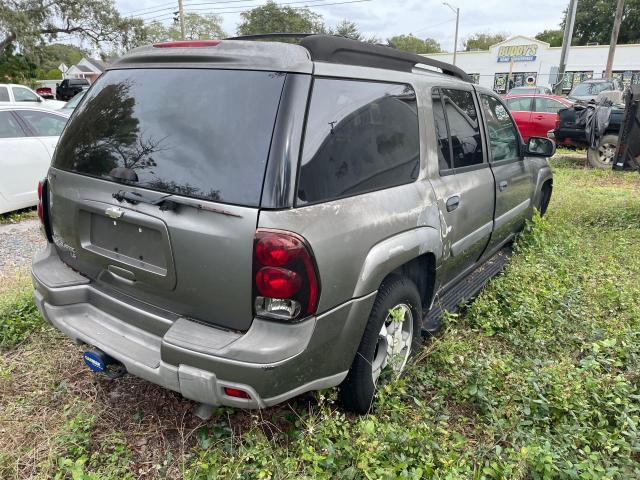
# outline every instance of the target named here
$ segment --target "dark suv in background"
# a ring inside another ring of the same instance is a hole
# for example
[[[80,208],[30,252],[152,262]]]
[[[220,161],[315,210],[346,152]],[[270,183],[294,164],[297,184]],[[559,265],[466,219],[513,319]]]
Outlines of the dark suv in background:
[[[64,79],[56,88],[56,99],[62,101],[67,101],[72,98],[78,93],[89,88],[90,85],[88,79]]]
[[[471,288],[464,279],[487,262],[516,236],[537,208],[544,214],[551,195],[552,174],[546,159],[555,151],[550,139],[532,137],[525,145],[506,106],[494,92],[472,83],[458,67],[394,49],[331,36],[310,35],[297,44],[236,39],[160,43],[135,50],[111,64],[79,104],[61,138],[46,181],[42,184],[40,210],[49,244],[34,260],[32,269],[36,303],[47,320],[70,337],[89,346],[83,358],[91,369],[116,374],[125,370],[204,404],[258,408],[277,404],[303,392],[340,385],[340,398],[348,410],[367,412],[382,373],[399,375],[425,332],[435,328],[429,315]],[[179,84],[198,95],[167,96]]]

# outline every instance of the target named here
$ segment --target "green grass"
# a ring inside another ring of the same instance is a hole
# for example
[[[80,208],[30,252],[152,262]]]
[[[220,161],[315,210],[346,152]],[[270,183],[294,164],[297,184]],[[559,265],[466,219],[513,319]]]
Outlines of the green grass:
[[[17,223],[28,218],[36,218],[37,214],[35,208],[29,208],[5,213],[0,215],[0,224],[8,224]]]
[[[33,312],[19,292],[5,303],[0,326],[13,318],[7,345],[0,355],[0,478],[262,478],[615,479],[640,478],[640,175],[583,169],[574,159],[554,160],[554,193],[547,217],[534,219],[517,243],[515,256],[502,275],[493,281],[463,315],[451,317],[442,333],[426,342],[400,380],[383,385],[371,415],[356,417],[340,411],[333,390],[297,398],[289,404],[254,413],[220,408],[211,420],[202,423],[190,415],[191,404],[175,394],[130,377],[113,382],[91,376],[80,364],[79,350],[52,329],[33,320]]]

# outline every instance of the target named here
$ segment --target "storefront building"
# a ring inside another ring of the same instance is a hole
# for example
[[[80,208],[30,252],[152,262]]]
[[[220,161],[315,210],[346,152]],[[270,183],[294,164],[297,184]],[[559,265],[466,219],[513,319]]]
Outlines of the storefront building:
[[[534,85],[552,87],[559,81],[558,72],[562,47],[551,47],[548,43],[524,36],[516,36],[494,45],[487,51],[457,52],[457,65],[464,70],[472,77],[474,82],[491,89],[503,95],[511,87]],[[609,49],[609,45],[593,45],[591,46],[574,46],[570,48],[565,76],[562,80],[563,92],[568,93],[574,85],[588,78],[603,78]],[[640,44],[617,45],[613,68],[613,76],[620,79],[624,85],[640,84]],[[453,63],[453,53],[427,54],[430,58]]]

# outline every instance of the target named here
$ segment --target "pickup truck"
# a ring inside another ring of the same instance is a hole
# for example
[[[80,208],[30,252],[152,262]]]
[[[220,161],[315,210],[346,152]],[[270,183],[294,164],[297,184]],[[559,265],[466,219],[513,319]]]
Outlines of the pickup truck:
[[[89,88],[89,83],[87,79],[64,79],[56,88],[56,99],[62,101],[67,101],[73,97],[78,93]]]
[[[624,107],[620,106],[613,106],[611,112],[609,119],[609,124],[604,133],[601,137],[597,148],[589,148],[589,143],[584,125],[577,121],[577,112],[574,107],[563,109],[559,111],[559,120],[555,129],[549,133],[549,137],[555,139],[557,145],[570,146],[584,148],[588,150],[587,155],[589,163],[595,168],[605,169],[611,168],[618,143],[618,135],[623,121],[624,113]]]

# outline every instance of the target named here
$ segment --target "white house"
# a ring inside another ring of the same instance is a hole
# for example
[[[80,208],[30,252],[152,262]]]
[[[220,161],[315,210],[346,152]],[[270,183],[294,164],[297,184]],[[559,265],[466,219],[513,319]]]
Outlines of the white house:
[[[77,64],[73,65],[65,72],[64,77],[67,78],[86,78],[92,83],[99,77],[106,68],[106,64],[100,60],[88,57],[83,57]]]
[[[523,36],[515,36],[492,46],[485,51],[457,52],[457,65],[473,77],[474,82],[493,89],[499,93],[506,93],[510,73],[515,86],[534,85],[551,87],[559,81],[558,73],[561,51],[561,47],[552,47],[547,43],[536,39]],[[573,86],[586,78],[601,78],[605,70],[609,45],[595,45],[593,46],[574,46],[570,47],[565,76],[563,80],[563,91],[568,92]],[[614,77],[621,79],[625,85],[640,84],[640,44],[617,45],[613,67]],[[453,63],[453,53],[427,54],[430,58]]]

